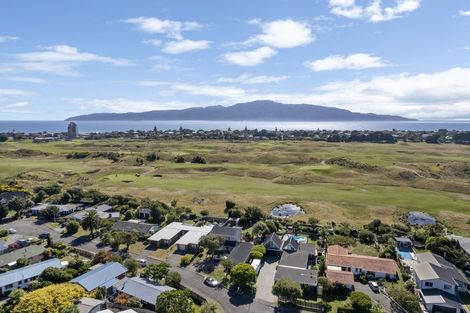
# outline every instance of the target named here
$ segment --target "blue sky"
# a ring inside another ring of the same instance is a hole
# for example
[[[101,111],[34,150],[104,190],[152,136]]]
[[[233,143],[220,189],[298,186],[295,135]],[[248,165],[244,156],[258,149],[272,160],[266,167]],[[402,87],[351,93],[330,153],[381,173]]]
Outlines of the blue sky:
[[[269,99],[287,103],[306,103],[338,107],[360,112],[394,114],[423,119],[470,119],[470,2],[458,0],[240,0],[235,1],[205,0],[194,1],[166,0],[35,1],[7,0],[0,3],[0,120],[62,119],[75,115],[97,112],[121,112],[181,108],[194,106],[227,105],[259,99]]]

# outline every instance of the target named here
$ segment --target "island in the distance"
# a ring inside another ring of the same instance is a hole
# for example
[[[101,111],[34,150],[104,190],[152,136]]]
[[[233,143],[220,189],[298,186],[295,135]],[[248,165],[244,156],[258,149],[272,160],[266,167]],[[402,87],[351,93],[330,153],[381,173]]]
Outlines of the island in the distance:
[[[390,115],[381,115],[369,113],[360,113],[338,108],[306,104],[285,104],[267,100],[259,100],[251,102],[235,104],[231,106],[222,106],[196,107],[178,110],[158,110],[135,113],[131,112],[127,113],[97,113],[77,116],[68,118],[67,121],[130,121],[177,120],[244,121],[403,121],[412,120],[403,117]]]

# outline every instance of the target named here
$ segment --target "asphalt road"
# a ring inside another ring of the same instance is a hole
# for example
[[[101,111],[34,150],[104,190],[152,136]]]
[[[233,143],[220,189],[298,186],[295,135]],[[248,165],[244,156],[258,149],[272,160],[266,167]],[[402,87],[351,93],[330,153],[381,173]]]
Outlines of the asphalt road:
[[[210,301],[218,304],[222,312],[229,313],[258,313],[281,312],[275,305],[264,301],[260,299],[256,299],[252,296],[236,294],[224,288],[212,288],[203,284],[203,276],[195,272],[188,269],[173,266],[171,270],[180,273],[182,280],[182,285]],[[52,229],[45,224],[33,217],[29,217],[1,225],[1,229],[6,229],[13,228],[17,230],[17,237],[20,238],[36,237],[40,234],[46,232],[50,233],[51,239],[58,242],[63,242],[67,244],[87,251],[94,252],[105,249],[99,245],[99,240],[87,241],[71,236],[63,236],[60,229]],[[151,263],[158,263],[158,261],[147,257],[148,251],[144,250],[141,254],[131,254],[135,258],[145,258]],[[288,311],[284,310],[282,312]]]

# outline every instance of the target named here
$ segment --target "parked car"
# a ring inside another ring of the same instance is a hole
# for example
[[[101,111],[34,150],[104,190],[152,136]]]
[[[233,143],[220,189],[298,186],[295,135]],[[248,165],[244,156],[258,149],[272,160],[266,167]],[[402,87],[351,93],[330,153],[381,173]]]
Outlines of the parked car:
[[[18,240],[16,243],[21,247],[25,247],[30,245],[31,243],[31,241],[24,239],[20,239],[22,240]]]
[[[148,262],[147,260],[143,259],[139,259],[136,261],[138,261],[141,267],[143,267],[147,266]]]
[[[379,292],[379,286],[377,282],[373,281],[369,281],[369,284],[368,282],[370,289],[371,287],[371,290],[377,293]]]
[[[12,243],[8,245],[8,249],[13,250],[15,250],[21,248],[21,247],[18,243],[14,242],[15,243]]]
[[[219,282],[213,278],[209,277],[206,277],[204,280],[204,284],[205,284],[211,287],[215,287],[214,288],[218,286],[219,284]]]
[[[12,228],[10,228],[9,230],[8,228],[8,233],[11,234],[15,234],[17,232],[16,229]]]
[[[50,237],[50,233],[46,232],[39,234],[38,238],[41,239],[46,239]]]

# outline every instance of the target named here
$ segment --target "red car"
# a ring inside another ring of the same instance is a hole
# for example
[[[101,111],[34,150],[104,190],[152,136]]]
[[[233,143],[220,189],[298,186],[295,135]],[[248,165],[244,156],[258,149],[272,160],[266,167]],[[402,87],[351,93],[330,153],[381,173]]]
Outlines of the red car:
[[[12,243],[8,245],[8,248],[12,250],[19,249],[21,247],[18,243],[14,242],[16,243]]]

